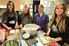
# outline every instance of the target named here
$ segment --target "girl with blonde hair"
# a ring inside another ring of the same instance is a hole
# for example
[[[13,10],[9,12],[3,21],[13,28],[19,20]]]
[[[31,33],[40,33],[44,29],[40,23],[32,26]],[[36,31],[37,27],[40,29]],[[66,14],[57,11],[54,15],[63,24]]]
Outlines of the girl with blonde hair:
[[[69,40],[68,42],[69,36],[69,17],[66,16],[66,5],[63,3],[59,3],[55,8],[54,12],[54,16],[53,14],[51,21],[50,19],[50,26],[49,27],[51,28],[50,32],[49,30],[47,34],[49,34],[50,38],[51,36],[50,41],[54,43],[55,42],[59,43],[61,46],[63,46],[64,43],[68,43],[69,45]]]
[[[19,28],[21,28],[25,25],[31,23],[32,23],[32,16],[31,18],[29,7],[26,5],[25,5],[23,10],[21,14],[20,16],[19,14],[18,20]]]

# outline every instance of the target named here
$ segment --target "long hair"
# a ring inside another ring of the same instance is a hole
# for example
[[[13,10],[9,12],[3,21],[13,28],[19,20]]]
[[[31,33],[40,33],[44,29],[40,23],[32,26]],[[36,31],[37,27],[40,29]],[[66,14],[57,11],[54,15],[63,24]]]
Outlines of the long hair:
[[[17,15],[16,14],[14,10],[15,6],[14,8],[14,3],[12,1],[8,1],[6,10],[5,10],[4,14],[3,12],[4,18],[3,16],[4,20],[7,20],[7,16],[9,12],[8,4],[9,5],[11,2],[13,5],[12,13],[14,13],[13,16]]]
[[[9,12],[9,10],[8,6],[11,2],[13,5],[12,13],[13,11],[14,13],[14,7],[15,9],[14,4],[12,1],[8,1],[6,11]]]
[[[9,9],[8,6],[11,2],[13,5],[12,13],[13,12],[14,14],[15,11],[14,10],[15,6],[14,8],[14,3],[12,1],[8,1],[6,10],[5,10],[4,14],[8,15],[7,14],[9,13]]]
[[[29,22],[31,21],[30,15],[30,11],[28,6],[26,5],[25,5],[21,15],[22,15],[21,18],[23,20],[26,18],[28,18]],[[28,13],[26,14],[24,13],[24,9],[27,8],[28,8]]]
[[[63,32],[65,32],[65,26],[67,25],[65,25],[66,13],[66,5],[63,3],[59,3],[55,8],[54,12],[54,16],[53,14],[51,21],[50,19],[50,25],[49,25],[51,28],[57,16],[55,15],[57,15],[55,11],[56,11],[56,8],[60,5],[64,6],[63,7],[63,13],[61,14],[61,18],[59,22],[56,26],[58,26],[58,30],[62,33]]]

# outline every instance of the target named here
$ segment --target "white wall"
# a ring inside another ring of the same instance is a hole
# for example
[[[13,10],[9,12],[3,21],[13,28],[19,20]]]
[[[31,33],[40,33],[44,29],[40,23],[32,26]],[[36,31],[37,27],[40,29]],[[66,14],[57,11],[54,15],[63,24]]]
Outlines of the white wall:
[[[64,1],[62,0],[46,0],[49,1],[54,1],[55,3],[56,4]],[[43,1],[45,0],[40,0],[40,3],[43,4]]]
[[[54,3],[54,7],[57,3],[64,2],[63,0],[46,0],[49,1],[54,1],[55,5]],[[40,0],[40,4],[43,4],[43,1],[45,0]],[[49,18],[53,17],[51,16],[53,15],[49,15]],[[69,6],[68,5],[68,7],[69,7]]]

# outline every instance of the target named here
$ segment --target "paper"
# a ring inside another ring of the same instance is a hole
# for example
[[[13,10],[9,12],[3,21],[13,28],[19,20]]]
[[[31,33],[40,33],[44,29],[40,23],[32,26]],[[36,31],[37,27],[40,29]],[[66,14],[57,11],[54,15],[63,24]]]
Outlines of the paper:
[[[48,44],[48,42],[44,37],[40,37],[40,41],[41,40],[43,44]]]

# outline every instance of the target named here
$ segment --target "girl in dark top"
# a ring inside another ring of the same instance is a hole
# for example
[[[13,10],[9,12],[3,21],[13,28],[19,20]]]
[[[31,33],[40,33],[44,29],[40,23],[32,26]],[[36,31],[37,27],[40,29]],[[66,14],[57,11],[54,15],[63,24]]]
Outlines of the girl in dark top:
[[[7,4],[7,6],[6,10],[2,15],[2,24],[6,29],[10,30],[14,28],[14,27],[17,28],[18,28],[18,23],[17,25],[16,19],[16,17],[17,19],[16,14],[14,10],[14,3],[11,1],[10,0]]]
[[[30,16],[30,12],[28,6],[25,5],[25,6],[21,15],[19,15],[18,20],[20,26],[18,27],[22,28],[23,26],[32,22],[32,17]]]
[[[54,14],[52,17],[52,19],[50,21],[50,25],[51,31],[50,29],[47,33],[47,36],[49,33],[50,38],[51,36],[50,41],[54,43],[55,42],[59,43],[61,46],[63,46],[64,43],[68,43],[69,45],[69,40],[68,42],[69,36],[69,17],[67,17],[65,13],[66,9],[66,7],[64,3],[61,3],[59,4],[55,7]]]

